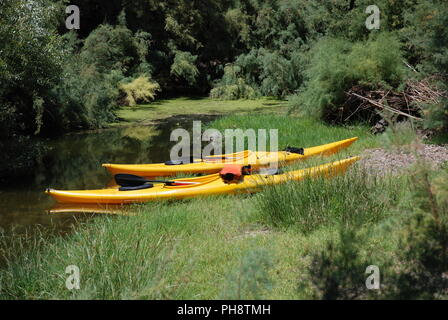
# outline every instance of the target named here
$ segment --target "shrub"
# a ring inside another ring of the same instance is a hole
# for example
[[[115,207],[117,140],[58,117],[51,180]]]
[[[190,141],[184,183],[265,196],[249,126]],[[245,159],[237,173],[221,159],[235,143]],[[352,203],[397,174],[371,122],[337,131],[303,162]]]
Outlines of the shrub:
[[[221,80],[216,83],[214,89],[212,89],[211,96],[220,98],[229,99],[249,98],[260,94],[266,96],[284,97],[293,92],[299,87],[302,81],[302,74],[301,69],[303,57],[301,53],[294,52],[283,55],[276,51],[271,51],[264,48],[250,50],[249,54],[243,54],[238,57],[234,63],[224,68],[224,74]]]
[[[407,121],[397,122],[390,118],[388,120],[388,127],[382,135],[380,139],[384,148],[405,148],[418,140],[418,136],[414,127],[412,123]],[[387,118],[387,116],[383,116],[383,118]]]
[[[269,275],[269,271],[272,266],[272,260],[268,251],[262,248],[250,251],[242,257],[240,264],[236,267],[229,276],[225,287],[222,293],[222,299],[234,299],[238,300],[245,299],[263,299],[264,295],[272,288],[272,281]]]
[[[193,55],[189,52],[187,52],[176,50],[174,60],[171,69],[170,73],[178,78],[186,80],[189,85],[193,85],[196,81],[199,72],[195,64],[197,57]]]
[[[160,91],[160,86],[156,82],[152,82],[148,77],[141,76],[131,82],[124,84],[120,84],[120,89],[125,93],[126,97],[127,105],[132,106],[136,105],[139,102],[149,102],[154,99],[157,91]]]
[[[118,70],[126,76],[130,76],[138,72],[142,73],[151,74],[151,67],[146,60],[150,36],[149,33],[139,32],[135,34],[124,25],[113,26],[105,24],[100,26],[89,34],[80,53],[83,65],[95,65],[99,73],[107,73],[113,70]]]
[[[52,96],[50,109],[51,113],[57,116],[46,121],[53,121],[53,127],[63,131],[78,130],[84,128],[98,128],[115,119],[114,111],[117,107],[117,100],[119,96],[118,83],[124,76],[118,71],[111,71],[108,73],[100,73],[94,65],[85,65],[80,61],[79,56],[74,56],[72,62],[65,66],[62,81],[52,89]]]
[[[344,300],[366,298],[370,294],[365,285],[366,278],[365,269],[371,264],[361,253],[362,247],[365,239],[361,236],[352,228],[341,228],[338,241],[330,241],[324,250],[317,252],[312,255],[312,261],[308,269],[309,273],[309,279],[313,293],[313,297],[317,299],[334,300],[339,299]],[[307,283],[300,283],[299,287],[305,286]]]
[[[134,33],[123,24],[114,27],[106,24],[101,25],[88,36],[79,52],[78,47],[80,43],[75,34],[68,33],[64,38],[65,43],[70,59],[67,59],[62,75],[62,80],[51,89],[52,97],[49,109],[53,117],[47,116],[46,121],[51,123],[61,131],[78,130],[84,128],[102,128],[108,123],[115,120],[115,111],[119,105],[120,88],[126,93],[129,103],[135,103],[135,100],[151,98],[158,87],[150,88],[154,84],[146,83],[142,79],[150,77],[152,67],[146,59],[150,35],[143,32]],[[123,82],[138,75],[141,79],[137,78],[135,83],[126,84],[121,88]]]
[[[251,99],[257,97],[257,92],[250,86],[245,82],[244,78],[239,75],[240,69],[239,67],[231,65],[225,66],[224,76],[218,83],[210,92],[210,97],[216,99],[225,99],[229,100],[242,99]]]
[[[298,99],[293,99],[292,108],[297,108],[311,115],[318,115],[322,117],[330,117],[345,100],[345,92],[353,86],[358,84],[372,88],[380,86],[389,87],[397,87],[401,85],[405,76],[402,53],[400,47],[401,45],[397,37],[389,33],[382,33],[377,36],[364,42],[351,43],[346,40],[331,38],[325,38],[318,42],[310,52],[311,61],[306,71],[307,81],[300,94]]]
[[[412,212],[404,228],[404,234],[398,248],[399,264],[400,268],[392,278],[387,295],[392,298],[399,299],[423,299],[446,298],[448,294],[448,212],[448,172],[446,168],[438,172],[430,171],[425,163],[419,163],[411,176],[413,189],[410,195],[412,204],[407,210]]]

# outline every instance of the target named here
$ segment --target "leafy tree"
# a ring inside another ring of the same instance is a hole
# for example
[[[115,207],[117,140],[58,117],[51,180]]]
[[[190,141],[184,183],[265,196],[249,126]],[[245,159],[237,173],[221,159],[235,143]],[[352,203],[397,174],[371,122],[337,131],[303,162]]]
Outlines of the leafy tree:
[[[59,80],[63,62],[65,57],[61,42],[52,23],[55,7],[45,0],[26,1],[22,0],[1,0],[0,5],[0,103],[1,107],[0,124],[0,131],[4,134],[14,131],[29,134],[39,132],[42,125],[42,118],[45,111],[45,102],[50,90]]]
[[[175,56],[173,64],[171,65],[171,69],[170,73],[176,77],[182,79],[186,80],[188,84],[192,85],[196,82],[199,71],[195,65],[196,59],[197,61],[197,56],[193,56],[190,52],[184,52],[179,50],[175,52]]]
[[[99,72],[103,73],[112,70],[118,70],[126,76],[132,75],[137,72],[144,73],[150,75],[152,70],[150,65],[146,59],[148,52],[148,48],[151,36],[145,32],[139,32],[135,34],[124,25],[119,25],[115,27],[108,25],[101,25],[91,33],[84,43],[81,53],[82,62],[87,65],[95,65]]]

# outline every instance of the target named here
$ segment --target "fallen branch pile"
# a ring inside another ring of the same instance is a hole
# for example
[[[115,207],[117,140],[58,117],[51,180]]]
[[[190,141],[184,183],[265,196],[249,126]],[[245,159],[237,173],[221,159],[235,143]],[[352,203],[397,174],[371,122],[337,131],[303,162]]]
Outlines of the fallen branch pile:
[[[338,116],[340,121],[346,121],[353,117],[367,119],[372,122],[376,122],[382,118],[379,113],[386,111],[395,115],[398,120],[407,118],[418,121],[422,121],[422,109],[425,104],[435,104],[439,103],[443,97],[447,97],[447,92],[443,91],[435,86],[434,82],[438,79],[435,75],[419,81],[413,80],[408,80],[403,91],[396,91],[382,88],[372,89],[365,86],[359,85],[354,86],[346,92],[346,100],[343,106],[339,109],[340,113]]]

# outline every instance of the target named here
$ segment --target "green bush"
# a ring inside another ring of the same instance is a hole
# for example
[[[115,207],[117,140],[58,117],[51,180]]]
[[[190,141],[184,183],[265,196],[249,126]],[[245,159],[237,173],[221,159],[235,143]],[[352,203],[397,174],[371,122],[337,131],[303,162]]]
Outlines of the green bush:
[[[82,61],[85,65],[95,65],[99,73],[106,73],[112,70],[119,70],[126,76],[130,76],[136,73],[144,73],[151,75],[151,67],[145,58],[148,53],[148,47],[151,36],[147,33],[141,32],[134,33],[124,25],[113,26],[105,24],[95,29],[86,39],[80,54]]]
[[[170,73],[176,77],[186,80],[189,85],[193,85],[196,81],[199,74],[199,72],[195,64],[197,57],[193,55],[189,52],[185,52],[176,50],[174,60],[172,66],[171,64],[171,69]]]
[[[125,93],[126,97],[126,101],[128,106],[133,106],[137,104],[137,102],[148,102],[154,99],[157,91],[160,91],[160,86],[156,82],[152,82],[149,78],[141,76],[131,82],[122,84],[120,85],[120,89]]]
[[[277,51],[271,51],[264,48],[250,50],[248,54],[240,55],[233,64],[225,67],[222,79],[217,82],[211,92],[211,96],[228,99],[249,98],[255,95],[282,97],[292,93],[300,86],[302,79],[301,67],[303,64],[303,55],[299,52],[292,52],[285,57]],[[229,92],[234,93],[237,87],[239,90],[240,94],[229,94]]]
[[[404,209],[411,213],[405,224],[404,232],[398,247],[398,263],[400,267],[393,276],[388,287],[387,296],[396,299],[446,299],[448,295],[448,279],[446,275],[448,270],[448,169],[436,171],[428,169],[427,164],[419,162],[410,178],[412,182],[412,189],[410,195],[411,205]]]
[[[53,87],[51,103],[48,108],[52,114],[58,116],[45,119],[61,131],[78,130],[84,128],[100,128],[115,120],[115,111],[119,105],[120,89],[124,82],[128,82],[140,77],[151,77],[152,68],[146,58],[148,51],[148,42],[151,35],[141,32],[134,33],[122,24],[114,27],[106,24],[101,25],[88,36],[79,50],[80,43],[75,34],[69,33],[64,38],[65,44],[68,49],[70,58],[66,60],[62,74],[62,80]]]
[[[54,116],[46,121],[53,121],[53,127],[57,128],[61,131],[66,131],[77,130],[85,128],[96,128],[103,127],[106,123],[115,119],[114,111],[117,107],[117,102],[119,95],[118,83],[123,79],[123,75],[118,71],[114,71],[104,74],[100,73],[94,65],[84,65],[79,56],[74,56],[72,62],[65,66],[62,81],[52,89],[52,103],[49,109]]]
[[[415,61],[419,70],[429,74],[447,74],[448,66],[448,32],[446,28],[448,21],[448,8],[445,1],[441,0],[420,0],[413,6],[405,9],[405,19],[406,27],[402,30],[403,37],[409,47],[408,54],[411,59]]]
[[[239,74],[241,69],[236,66],[230,65],[225,67],[224,76],[220,81],[210,92],[210,97],[216,99],[236,100],[237,99],[252,99],[258,96],[257,92],[250,86],[246,83],[243,77]]]
[[[311,60],[306,72],[307,81],[298,97],[289,100],[294,103],[291,107],[310,114],[325,117],[331,115],[344,103],[346,96],[345,92],[356,84],[372,88],[382,87],[391,88],[397,88],[402,84],[405,78],[405,72],[400,41],[391,33],[382,33],[364,42],[352,43],[346,40],[331,38],[324,38],[315,45],[310,52]]]
[[[373,264],[362,255],[362,248],[365,241],[353,228],[342,228],[339,233],[339,237],[338,241],[330,241],[322,251],[313,254],[311,263],[308,268],[309,274],[308,283],[304,282],[299,284],[299,288],[309,285],[312,289],[313,298],[317,299],[332,300],[348,300],[365,298],[372,294],[366,287],[365,283],[367,276],[365,273],[366,267]]]

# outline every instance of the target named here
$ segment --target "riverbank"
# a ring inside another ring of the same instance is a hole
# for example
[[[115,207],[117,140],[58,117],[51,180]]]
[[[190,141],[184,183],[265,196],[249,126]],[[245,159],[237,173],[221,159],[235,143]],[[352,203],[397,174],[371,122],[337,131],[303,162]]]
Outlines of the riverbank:
[[[406,221],[416,206],[413,192],[412,171],[404,171],[394,176],[376,177],[365,173],[361,166],[355,166],[345,175],[329,180],[313,180],[266,189],[255,195],[225,196],[164,203],[151,203],[134,207],[134,216],[101,216],[87,223],[76,226],[72,234],[47,240],[40,238],[25,249],[18,240],[3,253],[10,263],[0,274],[0,298],[15,299],[121,299],[213,299],[226,298],[249,299],[306,299],[320,297],[325,290],[325,279],[333,274],[350,286],[342,266],[346,260],[338,246],[345,241],[340,230],[353,230],[357,235],[352,242],[358,249],[345,265],[355,268],[365,283],[364,270],[369,265],[378,265],[382,268],[399,263],[400,250],[399,241],[406,230]],[[228,128],[279,129],[279,147],[287,146],[306,147],[357,136],[361,139],[347,150],[333,157],[315,159],[294,165],[294,168],[309,166],[352,155],[362,154],[365,149],[383,147],[395,148],[390,136],[374,136],[363,126],[340,127],[330,126],[313,120],[273,114],[253,114],[249,115],[232,115],[218,119],[208,126],[221,130]],[[78,265],[81,278],[80,289],[71,291],[65,288],[66,277],[65,270],[68,265]],[[332,262],[325,268],[325,256]]]
[[[217,100],[206,97],[199,97],[195,98],[187,97],[179,97],[171,99],[159,99],[149,104],[139,105],[132,107],[122,107],[118,110],[117,115],[119,121],[112,123],[111,126],[147,125],[167,118],[182,115],[214,115],[237,114],[246,114],[256,112],[281,114],[287,112],[287,102],[285,101],[266,97],[255,100]]]

